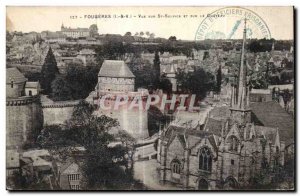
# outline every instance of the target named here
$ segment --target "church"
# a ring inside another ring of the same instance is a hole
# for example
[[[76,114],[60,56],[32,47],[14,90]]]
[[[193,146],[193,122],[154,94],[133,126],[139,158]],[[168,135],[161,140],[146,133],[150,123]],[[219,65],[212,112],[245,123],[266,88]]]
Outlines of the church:
[[[241,59],[238,76],[238,85],[232,88],[229,117],[223,120],[216,120],[208,115],[203,125],[198,128],[191,128],[179,126],[171,123],[169,126],[159,133],[158,148],[158,158],[160,181],[163,184],[169,183],[186,190],[226,190],[239,189],[247,187],[259,176],[264,175],[264,183],[271,182],[272,178],[278,173],[280,167],[284,165],[284,157],[285,143],[278,128],[259,125],[254,122],[249,96],[250,92],[247,84],[246,73],[245,48],[246,40],[246,31],[244,28]]]

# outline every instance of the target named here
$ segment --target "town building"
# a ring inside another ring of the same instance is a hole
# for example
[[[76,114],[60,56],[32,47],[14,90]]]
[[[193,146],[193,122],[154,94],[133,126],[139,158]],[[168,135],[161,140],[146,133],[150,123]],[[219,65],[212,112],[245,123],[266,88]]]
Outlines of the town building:
[[[246,79],[245,42],[246,44],[246,30],[244,29],[243,43],[242,48],[238,79],[238,85],[232,88],[230,108],[228,108],[229,112],[229,116],[223,119],[208,115],[202,128],[189,128],[189,125],[181,126],[171,123],[167,128],[160,132],[158,147],[159,154],[158,159],[160,174],[160,182],[163,184],[170,183],[186,190],[226,190],[246,188],[253,182],[256,177],[263,173],[265,176],[263,183],[268,183],[277,175],[280,169],[284,164],[285,160],[284,154],[287,137],[292,138],[294,130],[290,129],[288,133],[278,129],[278,127],[270,126],[266,123],[258,123],[259,117],[254,118],[249,98],[250,94]],[[265,111],[263,116],[268,116],[267,111]]]
[[[80,184],[82,177],[82,172],[81,172],[79,164],[74,161],[69,160],[65,163],[60,165],[58,169],[58,183],[59,187],[63,190],[80,190],[81,188]]]
[[[114,60],[105,60],[102,65],[98,75],[98,82],[95,88],[95,91],[91,92],[89,96],[85,100],[91,103],[98,106],[98,110],[95,113],[95,115],[106,115],[110,117],[115,118],[119,121],[121,129],[126,130],[129,134],[135,138],[141,139],[149,137],[148,128],[148,116],[147,112],[143,106],[143,110],[137,108],[129,109],[129,105],[135,97],[140,97],[144,106],[146,103],[146,98],[148,94],[148,90],[142,89],[135,91],[135,77],[124,61]],[[121,101],[116,99],[121,96],[125,96],[129,100],[127,104],[123,104],[116,109],[114,108],[116,101]],[[101,107],[101,99],[104,99],[104,105],[107,109]]]
[[[92,32],[90,28],[77,28],[65,27],[62,23],[61,28],[61,32],[62,34],[67,36],[68,37],[74,38],[85,37],[89,37],[91,36],[91,32]]]

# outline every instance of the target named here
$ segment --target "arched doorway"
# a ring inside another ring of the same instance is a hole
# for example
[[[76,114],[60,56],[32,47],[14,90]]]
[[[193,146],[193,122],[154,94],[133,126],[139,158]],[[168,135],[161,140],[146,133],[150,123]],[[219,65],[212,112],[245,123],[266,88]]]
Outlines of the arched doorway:
[[[238,183],[235,179],[234,177],[227,177],[224,184],[224,189],[227,190],[233,190],[238,188]]]
[[[209,183],[204,179],[200,179],[202,180],[199,180],[198,186],[198,190],[208,190],[209,186]]]

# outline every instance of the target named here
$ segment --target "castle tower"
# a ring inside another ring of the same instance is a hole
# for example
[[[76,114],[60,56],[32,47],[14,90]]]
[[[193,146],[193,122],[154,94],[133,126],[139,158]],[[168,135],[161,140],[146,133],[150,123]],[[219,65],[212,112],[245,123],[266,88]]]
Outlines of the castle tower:
[[[241,56],[241,60],[239,70],[238,81],[237,88],[235,87],[232,88],[231,103],[231,108],[230,108],[232,120],[238,122],[238,124],[243,125],[251,121],[251,110],[249,104],[249,89],[247,85],[247,70],[245,58],[245,54],[246,34],[246,20],[245,18],[245,23],[243,35],[243,40]]]
[[[120,127],[128,133],[135,138],[139,139],[143,139],[149,137],[148,128],[148,116],[147,111],[144,110],[148,93],[143,91],[134,91],[135,81],[135,77],[124,61],[114,60],[105,60],[103,63],[98,75],[98,83],[95,90],[97,95],[96,99],[99,103],[95,103],[99,106],[98,115],[106,115],[113,118],[117,119],[120,124]],[[137,108],[137,107],[130,109],[130,104],[137,98],[141,98],[141,102],[143,105],[143,109]],[[120,97],[125,96],[127,101],[122,98],[123,104],[116,108],[115,109],[116,103],[121,102]],[[101,104],[101,100],[103,101],[103,105],[109,109],[105,109]]]

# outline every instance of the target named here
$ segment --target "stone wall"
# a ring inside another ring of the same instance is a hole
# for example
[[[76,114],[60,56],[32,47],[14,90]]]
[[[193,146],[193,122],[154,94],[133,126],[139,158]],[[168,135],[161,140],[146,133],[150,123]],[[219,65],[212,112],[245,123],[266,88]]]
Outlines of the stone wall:
[[[75,105],[73,104],[63,104],[61,105],[55,104],[51,105],[44,105],[42,106],[43,110],[44,120],[44,125],[63,124],[71,118],[74,108]]]
[[[30,138],[31,134],[42,129],[43,121],[43,115],[40,103],[38,98],[34,97],[23,97],[25,98],[11,99],[7,99],[6,104],[6,146],[10,148],[10,147],[15,148],[21,147],[24,143],[29,142]]]

